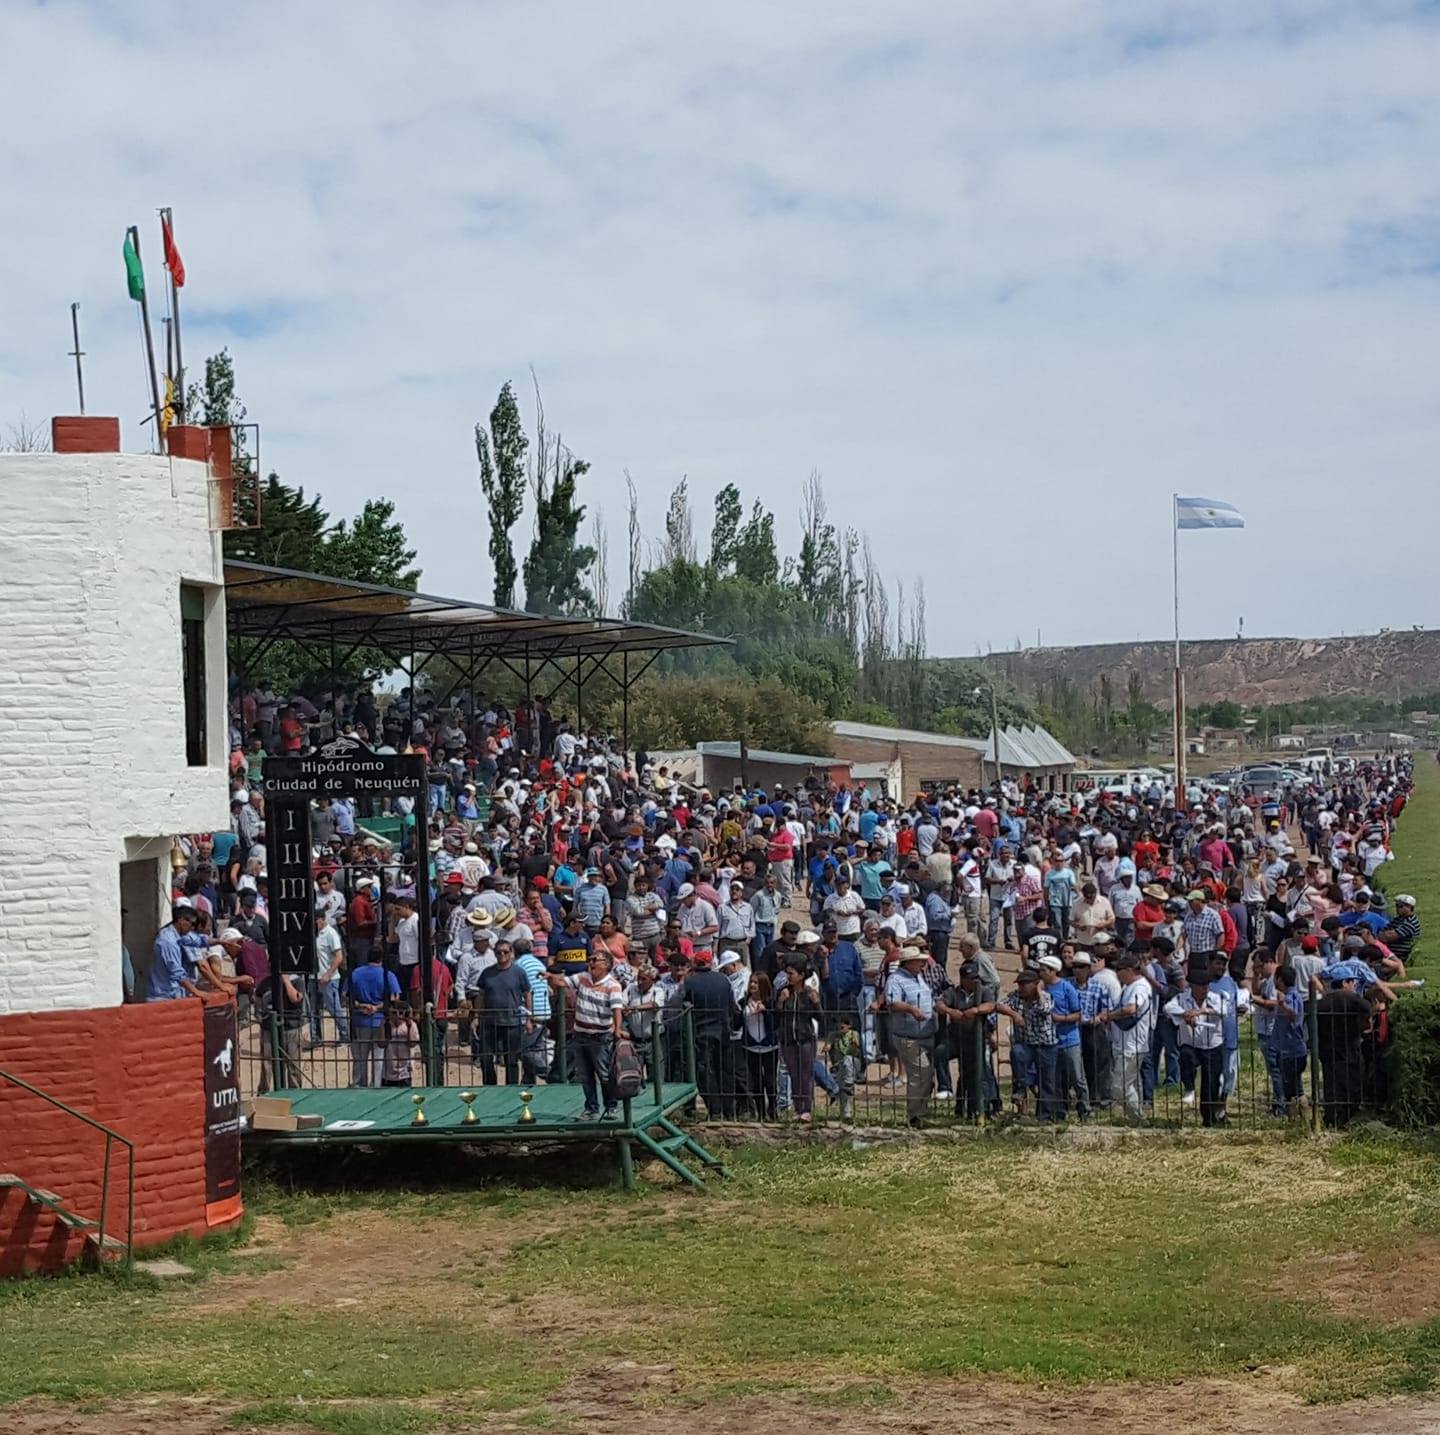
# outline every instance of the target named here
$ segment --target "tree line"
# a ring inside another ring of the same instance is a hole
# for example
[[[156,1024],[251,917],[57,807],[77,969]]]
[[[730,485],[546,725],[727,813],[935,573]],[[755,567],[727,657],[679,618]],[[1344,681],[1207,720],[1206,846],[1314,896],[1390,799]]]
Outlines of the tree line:
[[[649,678],[631,691],[631,739],[651,748],[742,736],[755,746],[828,753],[830,721],[842,717],[981,737],[990,731],[990,680],[978,664],[927,659],[925,575],[917,571],[888,582],[860,528],[832,520],[820,472],[810,473],[800,492],[800,541],[792,554],[780,551],[774,511],[728,482],[713,497],[707,542],[700,539],[688,477],[675,483],[657,529],[649,534],[635,481],[627,470],[624,588],[615,607],[627,620],[729,637],[733,645],[663,653]],[[527,433],[513,383],[507,381],[474,431],[478,486],[486,511],[494,606],[554,615],[611,616],[608,533],[598,509],[588,525],[584,488],[590,468],[548,420],[537,382],[533,430]],[[226,556],[412,590],[421,579],[415,553],[389,499],[370,499],[353,519],[334,519],[321,500],[269,473],[261,485],[261,526],[226,534]],[[224,350],[210,358],[189,405],[207,423],[243,423],[232,359]],[[277,644],[261,674],[282,685],[317,686],[321,678],[308,655]],[[582,694],[588,714],[618,721],[618,691],[604,672],[597,672]],[[1036,707],[1004,688],[998,694],[1002,723],[1036,721]],[[384,667],[383,655],[361,652],[346,669],[347,682]],[[494,697],[515,699],[514,678],[489,672],[484,681]],[[516,536],[528,508],[533,524],[528,546]],[[443,691],[448,671],[441,663],[430,679]]]

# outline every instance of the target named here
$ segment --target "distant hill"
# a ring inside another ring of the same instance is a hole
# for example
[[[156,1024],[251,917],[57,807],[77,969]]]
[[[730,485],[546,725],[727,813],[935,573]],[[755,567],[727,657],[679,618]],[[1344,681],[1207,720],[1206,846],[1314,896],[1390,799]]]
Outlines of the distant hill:
[[[1391,700],[1440,691],[1440,630],[1404,631],[1332,638],[1272,638],[1203,640],[1183,643],[1187,706],[1199,706],[1228,699],[1247,705],[1264,705],[1322,697],[1365,696]],[[1140,672],[1148,700],[1169,707],[1174,644],[1162,641],[1021,649],[988,655],[975,660],[1003,674],[1020,694],[1033,695],[1061,675],[1085,691],[1108,673],[1118,702],[1123,703],[1131,671]]]

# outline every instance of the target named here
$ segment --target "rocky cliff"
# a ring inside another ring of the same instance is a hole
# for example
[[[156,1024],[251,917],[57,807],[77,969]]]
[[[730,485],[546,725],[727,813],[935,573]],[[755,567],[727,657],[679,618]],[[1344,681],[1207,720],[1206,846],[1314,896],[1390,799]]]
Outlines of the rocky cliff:
[[[1273,638],[1210,640],[1183,643],[1188,707],[1229,699],[1248,705],[1271,704],[1325,696],[1373,696],[1394,699],[1440,691],[1440,630],[1404,631],[1321,639]],[[1118,703],[1123,703],[1131,672],[1140,672],[1147,699],[1166,707],[1170,703],[1173,644],[1165,641],[1030,649],[991,654],[979,661],[1003,674],[1020,693],[1032,695],[1061,675],[1085,691],[1108,673]]]

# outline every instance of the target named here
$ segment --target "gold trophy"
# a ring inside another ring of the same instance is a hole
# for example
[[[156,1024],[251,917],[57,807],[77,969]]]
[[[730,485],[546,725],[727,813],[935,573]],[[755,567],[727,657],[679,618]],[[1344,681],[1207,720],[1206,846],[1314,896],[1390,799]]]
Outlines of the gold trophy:
[[[534,1124],[536,1119],[530,1104],[534,1098],[533,1090],[526,1089],[519,1092],[519,1098],[522,1104],[522,1110],[519,1120],[519,1124]]]
[[[415,1114],[410,1125],[415,1126],[429,1126],[429,1121],[423,1109],[427,1096],[423,1093],[412,1094],[411,1100],[415,1107]]]
[[[477,1092],[470,1090],[459,1092],[459,1098],[465,1105],[466,1109],[462,1124],[468,1125],[479,1124],[478,1118],[473,1110],[473,1104],[477,1098]]]

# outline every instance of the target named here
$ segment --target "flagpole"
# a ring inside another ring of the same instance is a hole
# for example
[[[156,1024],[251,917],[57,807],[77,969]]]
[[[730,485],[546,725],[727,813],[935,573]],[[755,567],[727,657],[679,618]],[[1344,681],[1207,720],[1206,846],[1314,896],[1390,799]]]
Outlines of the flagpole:
[[[1181,658],[1179,584],[1178,509],[1178,494],[1172,494],[1172,540],[1174,627],[1174,658],[1173,679],[1176,810],[1183,810],[1186,790],[1186,723],[1184,701],[1184,685]]]
[[[158,377],[148,309],[148,296],[142,281],[140,299],[142,323],[152,395],[156,443],[163,447],[161,435],[161,410]],[[140,256],[140,246],[138,226],[131,226],[128,232],[138,260]]]
[[[177,419],[182,424],[186,422],[184,369],[178,289],[173,271],[167,262],[166,269],[169,281],[175,364],[173,379],[175,387],[174,406]],[[161,211],[163,223],[170,227],[173,243],[173,211],[168,207]]]

